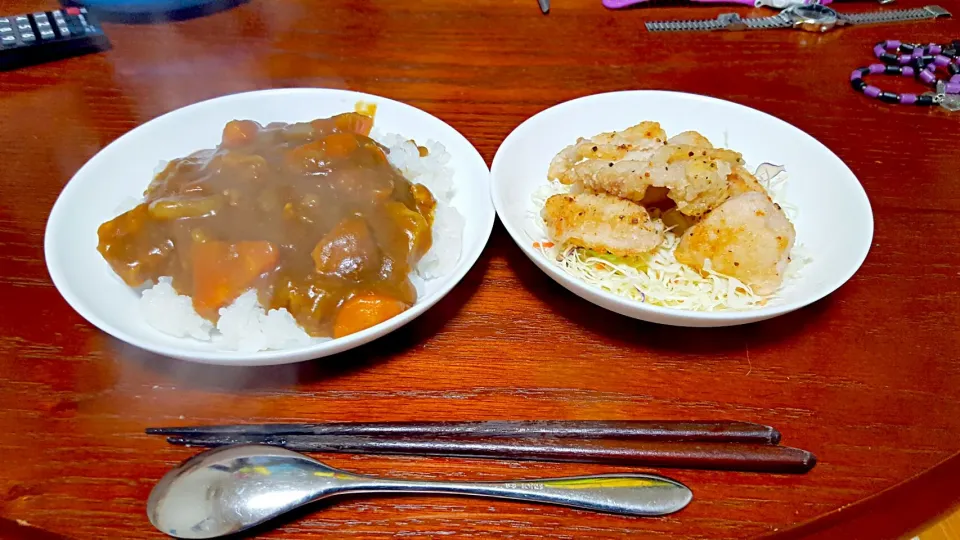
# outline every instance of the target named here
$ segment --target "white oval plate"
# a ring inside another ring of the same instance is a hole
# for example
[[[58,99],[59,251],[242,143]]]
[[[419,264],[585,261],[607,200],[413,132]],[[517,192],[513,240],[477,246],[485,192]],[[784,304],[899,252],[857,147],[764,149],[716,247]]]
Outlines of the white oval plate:
[[[526,120],[507,137],[498,150],[492,164],[492,196],[499,217],[518,246],[540,268],[558,283],[586,300],[620,314],[647,321],[677,326],[704,327],[728,326],[754,322],[785,314],[823,298],[846,282],[863,263],[873,238],[873,215],[867,196],[854,174],[833,152],[809,135],[782,120],[742,105],[699,95],[661,91],[624,91],[587,96],[554,106]],[[547,168],[554,155],[580,137],[589,137],[601,132],[620,130],[644,120],[658,121],[670,136],[686,130],[696,130],[709,138],[714,144],[740,152],[751,167],[767,162],[785,166],[788,177],[783,197],[800,211],[794,222],[798,240],[813,260],[802,268],[800,276],[785,283],[774,300],[762,308],[740,311],[701,312],[654,306],[617,296],[569,275],[531,246],[535,238],[540,240],[530,214],[532,193],[547,182]]]
[[[447,294],[475,263],[489,238],[495,216],[489,193],[489,170],[480,154],[465,137],[440,119],[404,103],[343,89],[272,89],[224,96],[184,107],[149,121],[117,139],[88,161],[64,188],[52,210],[45,232],[45,257],[53,282],[66,301],[89,322],[120,340],[155,353],[201,363],[239,365],[270,365],[303,361],[342,352],[378,338],[415,319]],[[159,162],[179,158],[197,150],[217,146],[224,125],[232,119],[250,119],[266,123],[306,121],[352,110],[358,100],[377,104],[375,129],[384,133],[398,133],[422,142],[430,138],[443,144],[452,157],[449,166],[453,168],[456,191],[452,204],[466,219],[460,261],[449,275],[426,282],[425,289],[414,306],[401,314],[372,328],[335,340],[319,341],[297,348],[246,353],[217,350],[213,344],[187,338],[177,338],[159,332],[144,321],[138,305],[139,293],[126,286],[97,252],[97,227],[115,216],[123,201],[141,198]]]

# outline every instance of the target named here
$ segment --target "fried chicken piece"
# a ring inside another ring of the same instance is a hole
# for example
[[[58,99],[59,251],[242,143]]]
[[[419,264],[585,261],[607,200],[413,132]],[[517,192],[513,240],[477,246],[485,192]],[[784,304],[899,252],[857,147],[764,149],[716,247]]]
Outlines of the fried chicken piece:
[[[685,145],[667,145],[654,150],[648,159],[612,161],[589,159],[573,166],[566,176],[572,182],[590,191],[603,192],[643,204],[655,203],[646,195],[649,187],[667,188],[667,197],[674,201],[681,212],[690,216],[699,216],[717,207],[731,195],[727,178],[734,169],[743,162],[739,153],[723,149],[710,149]]]
[[[790,252],[795,240],[795,230],[780,207],[771,201],[765,193],[750,191],[730,198],[685,232],[675,252],[676,259],[702,272],[705,260],[710,260],[712,270],[738,279],[750,287],[758,295],[768,295],[776,291],[782,283]]]
[[[669,187],[668,197],[675,202],[679,211],[686,215],[695,217],[700,216],[716,208],[730,197],[730,187],[727,180],[735,164],[743,161],[738,153],[722,149],[703,149],[686,145],[672,145],[664,148],[671,148],[674,152],[666,159],[665,173],[667,167],[674,168],[680,167],[683,171],[683,181]]]
[[[582,192],[575,194],[561,194],[550,197],[546,202],[541,214],[546,224],[549,235],[558,244],[569,244],[601,252],[607,252],[620,256],[636,256],[653,251],[664,241],[663,223],[651,219],[647,211],[639,204],[610,195]]]
[[[551,162],[548,171],[548,178],[567,184],[575,183],[567,174],[575,164],[585,159],[597,159],[607,161],[630,159],[644,159],[649,155],[649,151],[665,144],[667,138],[666,133],[657,122],[643,122],[621,131],[601,133],[588,139],[580,138],[576,144],[567,147],[555,156]]]
[[[742,166],[739,166],[734,168],[732,173],[726,178],[730,186],[730,195],[733,196],[752,191],[767,194],[766,190],[759,182],[755,176]]]
[[[668,139],[667,143],[674,145],[686,145],[710,149],[714,148],[711,142],[703,135],[695,131],[684,131]]]
[[[570,176],[578,187],[596,192],[602,192],[636,202],[643,201],[649,187],[669,188],[683,183],[683,169],[677,166],[673,171],[662,165],[655,165],[652,158],[645,160],[630,160],[612,161],[591,159],[577,164],[570,169]]]
[[[767,193],[766,189],[759,182],[756,177],[745,168],[739,154],[732,153],[730,154],[720,154],[720,159],[731,159],[739,164],[735,165],[732,172],[727,178],[730,188],[730,197],[751,191]],[[703,135],[695,131],[685,131],[667,139],[667,145],[684,145],[708,149],[714,149],[712,143]]]

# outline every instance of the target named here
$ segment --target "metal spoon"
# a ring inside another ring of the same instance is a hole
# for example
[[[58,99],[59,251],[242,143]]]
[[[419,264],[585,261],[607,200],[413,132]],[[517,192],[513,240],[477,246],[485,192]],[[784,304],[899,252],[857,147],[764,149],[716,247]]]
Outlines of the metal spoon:
[[[642,474],[614,474],[505,482],[430,482],[384,479],[356,475],[332,468],[306,456],[283,448],[263,445],[236,445],[222,447],[198,454],[167,473],[153,489],[147,502],[147,513],[151,523],[161,531],[174,537],[191,539],[212,538],[238,532],[268,521],[305,504],[332,496],[345,494],[387,492],[450,494],[490,497],[554,504],[610,513],[644,516],[657,516],[679,511],[691,501],[692,493],[686,486],[664,477]]]

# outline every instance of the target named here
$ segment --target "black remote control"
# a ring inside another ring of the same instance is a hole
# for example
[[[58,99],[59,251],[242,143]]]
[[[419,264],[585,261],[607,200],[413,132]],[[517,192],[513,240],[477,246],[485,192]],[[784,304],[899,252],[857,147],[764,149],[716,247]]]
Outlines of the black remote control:
[[[110,44],[98,22],[85,8],[68,7],[61,10],[11,16],[0,16],[0,72],[26,66],[108,49]]]

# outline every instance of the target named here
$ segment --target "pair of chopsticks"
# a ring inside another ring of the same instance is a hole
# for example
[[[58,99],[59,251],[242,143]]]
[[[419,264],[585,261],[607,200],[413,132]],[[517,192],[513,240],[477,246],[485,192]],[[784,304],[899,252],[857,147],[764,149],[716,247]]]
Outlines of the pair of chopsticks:
[[[436,456],[590,463],[615,465],[785,473],[805,473],[815,465],[816,457],[808,451],[779,445],[780,433],[772,427],[745,422],[596,421],[481,421],[475,422],[276,424],[147,428],[147,434],[165,435],[171,444],[208,447],[249,443],[276,445],[295,451],[310,452]]]

